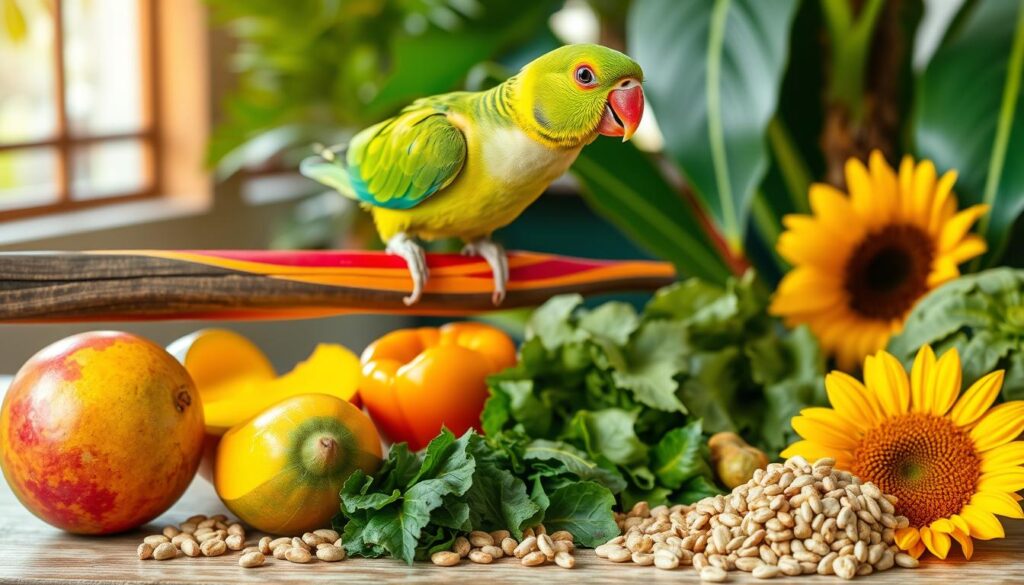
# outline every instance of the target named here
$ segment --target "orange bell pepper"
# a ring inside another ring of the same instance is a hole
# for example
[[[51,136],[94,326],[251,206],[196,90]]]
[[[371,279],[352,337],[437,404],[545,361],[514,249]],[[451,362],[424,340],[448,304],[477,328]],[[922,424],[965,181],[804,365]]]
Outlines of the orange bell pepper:
[[[458,436],[470,428],[479,428],[479,418],[488,395],[486,377],[516,364],[515,345],[505,333],[493,327],[475,322],[457,322],[440,327],[396,330],[385,335],[367,347],[362,356],[362,377],[359,396],[381,433],[394,442],[406,441],[414,451],[425,447],[445,426]]]

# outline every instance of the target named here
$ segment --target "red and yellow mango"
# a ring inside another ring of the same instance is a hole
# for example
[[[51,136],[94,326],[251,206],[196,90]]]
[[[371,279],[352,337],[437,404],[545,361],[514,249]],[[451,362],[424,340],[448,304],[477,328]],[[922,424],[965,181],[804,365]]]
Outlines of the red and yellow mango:
[[[48,523],[68,531],[83,534],[107,534],[133,529],[163,513],[179,498],[191,481],[201,460],[204,431],[203,409],[200,396],[186,370],[162,348],[140,337],[121,332],[94,332],[71,336],[40,351],[23,366],[11,385],[0,410],[0,466],[15,495],[32,512]]]

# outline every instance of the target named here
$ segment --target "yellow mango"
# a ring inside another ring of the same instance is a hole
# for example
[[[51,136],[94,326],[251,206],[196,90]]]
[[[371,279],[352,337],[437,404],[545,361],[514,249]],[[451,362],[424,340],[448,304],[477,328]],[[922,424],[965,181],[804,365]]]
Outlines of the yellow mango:
[[[380,438],[372,422],[359,408],[344,400],[324,394],[307,394],[289,397],[265,410],[250,420],[229,430],[221,439],[217,450],[214,477],[216,491],[229,510],[244,522],[259,530],[274,534],[295,535],[329,526],[340,505],[339,493],[345,481],[358,468],[371,475],[380,467],[382,453]]]
[[[267,358],[259,348],[245,337],[231,331],[219,329],[204,329],[177,340],[168,347],[168,351],[180,361],[191,375],[202,398],[208,435],[221,436],[232,427],[248,420],[271,405],[288,397],[310,393],[327,394],[348,401],[356,401],[361,366],[358,357],[342,346],[334,344],[319,344],[308,359],[300,363],[290,372],[279,377]]]

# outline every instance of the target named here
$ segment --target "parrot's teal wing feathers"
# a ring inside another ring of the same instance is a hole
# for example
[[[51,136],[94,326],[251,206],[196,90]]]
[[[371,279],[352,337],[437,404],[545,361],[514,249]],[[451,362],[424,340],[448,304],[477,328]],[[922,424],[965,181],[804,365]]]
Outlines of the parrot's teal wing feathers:
[[[409,209],[448,185],[457,177],[465,162],[467,147],[464,134],[446,118],[443,104],[432,104],[429,99],[418,101],[394,117],[364,130],[353,138],[344,154],[328,159],[322,155],[306,158],[300,168],[302,174],[336,189],[344,195],[372,206],[394,209]]]

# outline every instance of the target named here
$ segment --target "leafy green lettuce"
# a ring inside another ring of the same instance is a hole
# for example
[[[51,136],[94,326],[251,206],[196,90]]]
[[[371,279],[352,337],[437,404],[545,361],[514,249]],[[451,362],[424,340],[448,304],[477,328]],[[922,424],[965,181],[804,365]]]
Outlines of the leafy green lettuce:
[[[708,462],[705,434],[726,430],[738,432],[770,452],[777,452],[795,438],[788,420],[805,405],[823,403],[823,360],[812,336],[805,328],[787,332],[766,313],[768,295],[755,286],[752,276],[720,287],[693,279],[660,290],[640,314],[627,303],[609,302],[593,309],[583,308],[580,295],[557,296],[533,312],[517,366],[489,378],[490,396],[482,415],[483,430],[491,438],[514,434],[532,439],[525,452],[536,464],[553,461],[620,494],[625,506],[637,500],[687,502],[718,492]],[[576,459],[585,459],[597,467],[582,469]]]
[[[1002,395],[1005,400],[1024,399],[1024,270],[997,268],[957,279],[937,289],[918,302],[907,319],[902,332],[890,341],[888,349],[909,368],[921,345],[929,344],[938,355],[956,347],[962,360],[964,388],[988,373],[999,368],[1006,370]]]
[[[334,524],[343,531],[347,552],[352,556],[375,557],[389,556],[409,563],[426,558],[435,551],[449,549],[457,535],[472,530],[508,530],[519,537],[526,528],[542,523],[552,530],[570,529],[579,543],[588,546],[599,545],[618,533],[612,510],[616,499],[606,483],[621,488],[621,478],[611,475],[572,447],[553,442],[534,445],[524,437],[511,432],[500,440],[489,440],[471,431],[458,438],[445,428],[421,453],[411,453],[403,442],[392,447],[380,471],[371,477],[358,470],[346,481],[341,493],[341,511]]]

